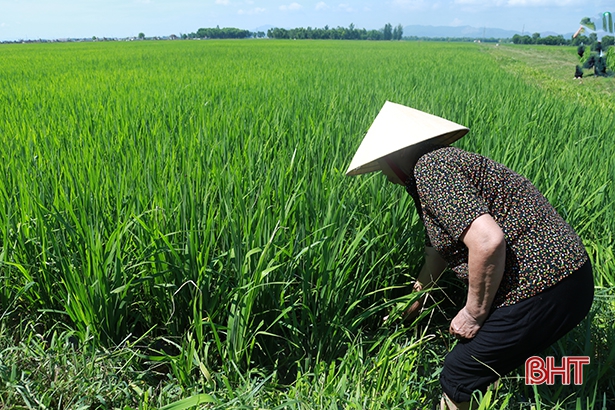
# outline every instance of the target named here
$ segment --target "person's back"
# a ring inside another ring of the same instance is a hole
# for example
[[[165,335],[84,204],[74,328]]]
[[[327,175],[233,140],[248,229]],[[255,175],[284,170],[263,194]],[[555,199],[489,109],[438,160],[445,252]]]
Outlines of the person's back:
[[[445,147],[427,153],[418,160],[414,172],[418,193],[423,211],[423,222],[432,245],[461,279],[467,279],[467,249],[459,238],[472,221],[482,214],[489,213],[504,232],[507,248],[504,276],[492,307],[507,306],[537,294],[560,281],[584,264],[588,258],[580,238],[529,180],[501,164],[478,154],[451,147]]]

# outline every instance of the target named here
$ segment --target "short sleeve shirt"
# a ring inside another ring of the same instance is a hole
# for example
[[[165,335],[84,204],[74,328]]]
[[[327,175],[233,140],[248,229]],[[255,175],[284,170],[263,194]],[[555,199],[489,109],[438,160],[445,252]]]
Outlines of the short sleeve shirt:
[[[508,306],[535,295],[552,286],[582,266],[589,259],[580,238],[529,180],[504,166],[483,156],[452,147],[444,147],[423,155],[416,164],[414,172],[426,233],[431,244],[447,262],[449,267],[463,280],[468,279],[468,249],[460,238],[474,220],[484,214],[490,214],[502,229],[506,242],[506,257],[504,275],[493,304],[494,308]]]

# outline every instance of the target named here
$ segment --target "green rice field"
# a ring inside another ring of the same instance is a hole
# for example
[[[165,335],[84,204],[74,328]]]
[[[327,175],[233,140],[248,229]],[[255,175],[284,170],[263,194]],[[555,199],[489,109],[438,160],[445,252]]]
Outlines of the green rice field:
[[[407,194],[378,174],[350,178],[343,175],[367,129],[386,100],[408,105],[468,126],[472,131],[454,145],[483,154],[530,178],[581,236],[594,265],[596,297],[589,317],[541,356],[591,356],[581,385],[524,386],[524,369],[516,370],[479,400],[481,409],[615,409],[615,79],[587,76],[581,81],[572,79],[577,59],[575,47],[500,46],[468,43],[234,40],[0,45],[0,409],[430,409],[441,393],[438,379],[443,360],[455,342],[446,329],[464,300],[464,286],[449,272],[431,295],[432,304],[416,322],[403,326],[393,319],[418,297],[408,287],[422,264],[423,229]]]

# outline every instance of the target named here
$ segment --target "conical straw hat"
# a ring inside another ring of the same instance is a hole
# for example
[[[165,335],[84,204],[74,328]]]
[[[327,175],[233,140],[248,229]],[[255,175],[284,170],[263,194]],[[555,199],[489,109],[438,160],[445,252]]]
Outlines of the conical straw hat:
[[[466,127],[433,115],[402,105],[386,101],[364,138],[355,155],[346,173],[349,176],[362,174],[381,170],[378,160],[390,154],[416,145],[422,142],[429,141],[437,144],[448,145],[461,138],[470,130]]]

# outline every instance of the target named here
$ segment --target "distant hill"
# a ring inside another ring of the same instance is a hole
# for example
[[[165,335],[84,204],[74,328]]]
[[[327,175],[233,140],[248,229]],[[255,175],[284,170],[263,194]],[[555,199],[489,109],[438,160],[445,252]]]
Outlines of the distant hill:
[[[511,38],[516,34],[520,35],[524,34],[530,36],[534,33],[527,32],[523,33],[520,31],[499,29],[497,28],[479,28],[468,26],[432,26],[411,25],[404,27],[403,35],[407,36],[426,37],[431,38],[438,37],[463,38],[463,37],[480,39],[483,38]],[[540,33],[542,38],[552,35],[557,36],[559,33],[549,32]],[[572,32],[564,35],[565,38],[571,38]]]

